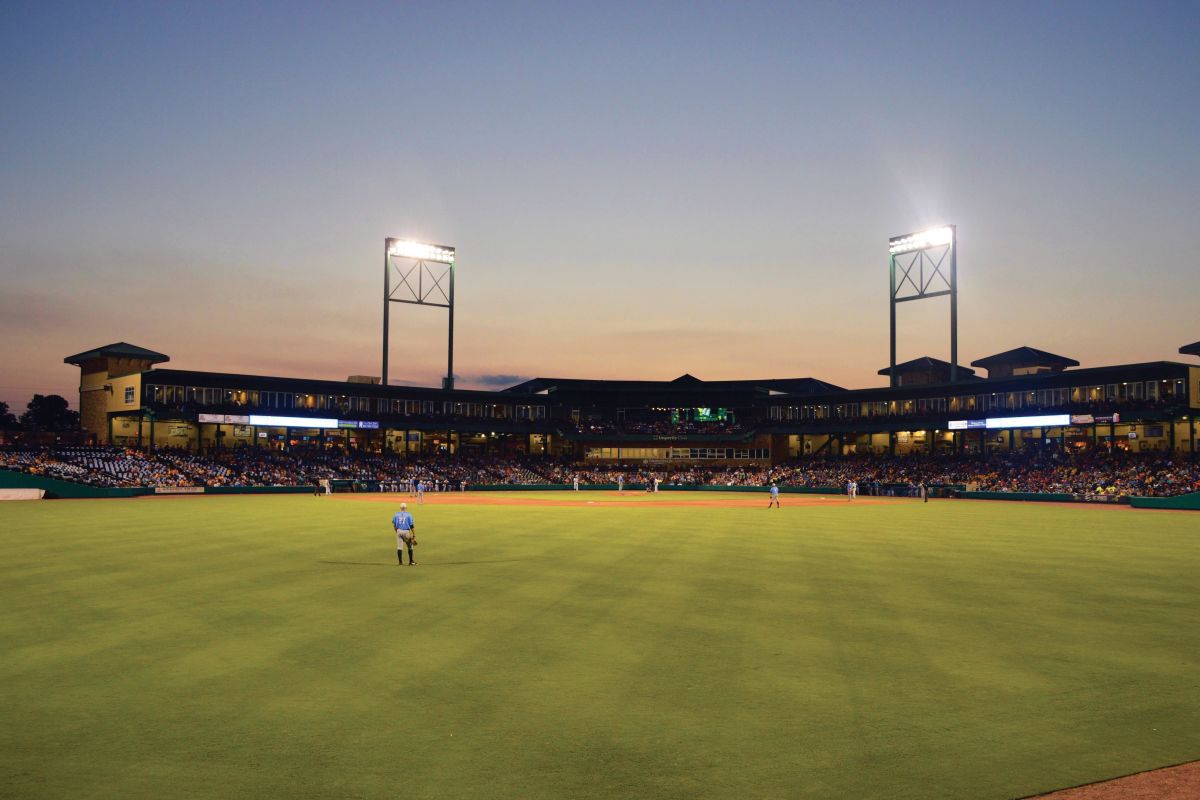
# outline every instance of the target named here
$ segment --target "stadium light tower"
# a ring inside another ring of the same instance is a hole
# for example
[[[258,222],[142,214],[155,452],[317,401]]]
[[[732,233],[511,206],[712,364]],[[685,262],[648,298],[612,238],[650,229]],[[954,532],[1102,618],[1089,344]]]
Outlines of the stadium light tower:
[[[443,381],[443,388],[452,390],[454,382],[453,364],[455,247],[387,237],[385,241],[385,278],[381,385],[388,385],[389,318],[390,306],[394,302],[447,308],[449,317],[447,374]],[[393,269],[398,279],[394,287],[392,281]]]
[[[950,295],[950,381],[957,382],[957,321],[956,226],[951,225],[889,238],[890,270],[890,386],[897,387],[896,362],[896,303]],[[948,275],[942,270],[948,267]],[[898,269],[901,274],[897,282]]]

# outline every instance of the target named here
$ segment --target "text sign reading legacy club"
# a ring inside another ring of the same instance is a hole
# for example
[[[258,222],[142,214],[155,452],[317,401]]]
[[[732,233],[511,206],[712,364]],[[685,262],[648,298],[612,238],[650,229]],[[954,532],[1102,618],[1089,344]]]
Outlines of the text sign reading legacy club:
[[[949,430],[994,429],[1057,427],[1070,425],[1071,421],[1070,415],[1064,414],[1050,415],[998,418],[988,418],[984,420],[950,420],[947,426]]]

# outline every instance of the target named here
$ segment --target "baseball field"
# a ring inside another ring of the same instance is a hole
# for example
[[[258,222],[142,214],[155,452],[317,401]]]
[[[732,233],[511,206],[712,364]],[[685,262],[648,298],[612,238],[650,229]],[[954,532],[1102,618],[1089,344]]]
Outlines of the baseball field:
[[[1200,516],[1181,512],[994,502],[784,498],[781,510],[767,510],[765,495],[564,493],[433,496],[417,507],[417,566],[398,566],[390,520],[402,497],[377,495],[210,497],[25,502],[0,504],[0,796],[28,798],[1015,798],[1200,759]]]

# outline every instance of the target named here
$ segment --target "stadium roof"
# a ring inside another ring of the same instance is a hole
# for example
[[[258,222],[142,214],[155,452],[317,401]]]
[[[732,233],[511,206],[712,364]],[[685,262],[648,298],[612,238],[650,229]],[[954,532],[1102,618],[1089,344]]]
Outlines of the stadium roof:
[[[1178,348],[1180,353],[1189,355],[1200,356],[1200,341]]]
[[[562,378],[535,378],[508,388],[505,392],[534,394],[564,391],[610,393],[693,392],[704,392],[708,391],[804,394],[844,390],[843,388],[814,378],[788,378],[753,380],[729,380],[705,381],[687,373],[669,381],[621,380],[605,380]]]
[[[300,393],[320,393],[343,396],[388,397],[427,397],[431,399],[466,398],[496,402],[502,399],[497,391],[458,389],[450,390],[432,387],[408,386],[390,384],[386,386],[375,383],[358,383],[334,380],[168,369],[151,369],[143,373],[145,384],[187,385],[226,389],[262,388]]]
[[[64,363],[75,365],[79,365],[83,362],[99,358],[111,357],[148,360],[152,363],[159,363],[169,361],[169,356],[124,342],[118,342],[64,358]]]
[[[897,374],[933,371],[950,371],[950,363],[936,358],[925,356],[895,365]],[[975,376],[975,371],[963,365],[958,365],[959,373],[966,376]],[[891,366],[879,370],[877,374],[882,375],[891,375]]]
[[[1015,363],[1020,364],[1057,367],[1064,368],[1074,366],[1079,366],[1080,362],[1042,350],[1026,346],[1022,346],[1008,351],[978,359],[971,362],[972,366],[988,368],[994,364]]]

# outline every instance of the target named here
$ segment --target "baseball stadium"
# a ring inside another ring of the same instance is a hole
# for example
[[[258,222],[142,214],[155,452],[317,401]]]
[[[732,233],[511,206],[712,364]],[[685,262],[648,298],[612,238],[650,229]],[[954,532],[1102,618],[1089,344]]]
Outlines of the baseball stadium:
[[[1200,711],[1195,704],[1200,513],[1200,342],[1178,348],[1185,360],[1091,366],[1026,344],[958,363],[954,231],[948,228],[891,240],[892,355],[877,387],[845,388],[811,376],[749,380],[532,378],[495,392],[454,388],[453,248],[387,239],[381,375],[332,380],[168,369],[169,355],[122,341],[65,356],[79,372],[79,435],[9,440],[0,451],[0,496],[42,501],[1,503],[4,602],[0,771],[7,797],[606,797],[1059,798],[1200,796]],[[450,311],[447,375],[440,387],[394,386],[388,379],[388,313],[393,301],[435,305]],[[896,361],[895,303],[946,296],[952,301],[951,357]],[[395,294],[427,271],[440,296]],[[925,259],[946,288],[908,277]],[[401,538],[414,530],[407,564]]]

